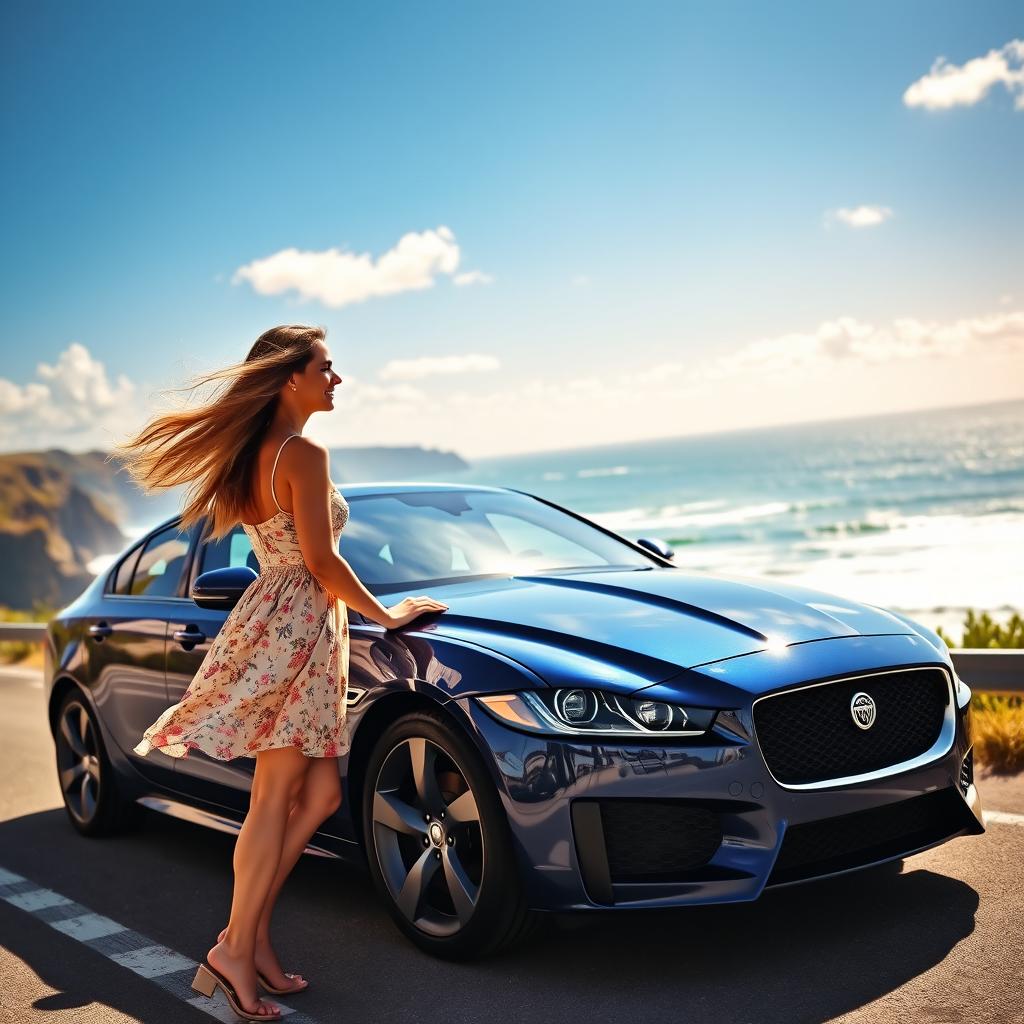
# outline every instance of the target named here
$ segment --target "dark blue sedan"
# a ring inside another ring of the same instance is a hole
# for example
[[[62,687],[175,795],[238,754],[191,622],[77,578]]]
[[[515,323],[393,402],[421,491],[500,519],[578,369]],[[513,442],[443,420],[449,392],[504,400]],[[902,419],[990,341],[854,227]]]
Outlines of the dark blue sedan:
[[[308,852],[365,864],[396,923],[415,943],[434,954],[456,958],[482,955],[523,937],[549,911],[667,907],[758,899],[762,891],[893,861],[960,835],[984,832],[980,798],[973,780],[968,687],[957,677],[947,647],[932,630],[883,608],[776,581],[686,572],[673,566],[670,551],[657,539],[629,540],[543,498],[505,488],[421,483],[347,486],[351,514],[339,550],[365,585],[387,604],[425,593],[449,605],[393,632],[349,609],[351,752],[339,759],[343,804],[314,837]],[[139,819],[139,805],[234,832],[248,807],[254,758],[218,761],[195,749],[185,759],[131,753],[145,728],[183,695],[228,613],[261,569],[242,527],[214,543],[170,520],[131,546],[47,627],[45,690],[60,782],[70,822],[84,835],[107,834]]]

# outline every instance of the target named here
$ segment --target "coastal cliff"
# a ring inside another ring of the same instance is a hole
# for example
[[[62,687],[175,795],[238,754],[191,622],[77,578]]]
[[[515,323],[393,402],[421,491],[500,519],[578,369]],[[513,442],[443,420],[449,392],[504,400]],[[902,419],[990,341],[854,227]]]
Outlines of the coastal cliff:
[[[29,608],[37,601],[58,605],[72,599],[95,575],[86,567],[93,558],[118,549],[127,540],[118,525],[114,508],[101,495],[77,483],[74,475],[48,452],[0,454],[0,565],[0,604],[19,609]]]

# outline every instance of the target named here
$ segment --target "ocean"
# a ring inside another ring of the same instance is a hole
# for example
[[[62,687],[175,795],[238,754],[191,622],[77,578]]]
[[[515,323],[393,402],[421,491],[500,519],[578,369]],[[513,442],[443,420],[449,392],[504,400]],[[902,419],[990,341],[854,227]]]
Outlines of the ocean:
[[[940,625],[955,643],[961,643],[965,610],[988,611],[999,623],[1024,607],[1024,399],[1006,402],[730,432],[475,460],[472,470],[451,479],[516,487],[564,505],[628,537],[657,536],[673,546],[676,564],[686,570],[777,579],[902,611],[932,629]]]

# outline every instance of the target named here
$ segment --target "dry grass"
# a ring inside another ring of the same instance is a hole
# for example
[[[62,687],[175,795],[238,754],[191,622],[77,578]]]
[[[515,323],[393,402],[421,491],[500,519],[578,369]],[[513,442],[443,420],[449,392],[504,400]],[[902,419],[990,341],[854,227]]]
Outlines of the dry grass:
[[[0,643],[0,665],[16,666],[23,669],[32,668],[43,669],[45,665],[43,645],[37,642],[18,642],[6,641]]]
[[[1002,774],[1016,773],[1024,769],[1024,699],[1020,696],[1004,696],[988,693],[974,693],[971,712],[975,755],[978,762],[992,772]]]

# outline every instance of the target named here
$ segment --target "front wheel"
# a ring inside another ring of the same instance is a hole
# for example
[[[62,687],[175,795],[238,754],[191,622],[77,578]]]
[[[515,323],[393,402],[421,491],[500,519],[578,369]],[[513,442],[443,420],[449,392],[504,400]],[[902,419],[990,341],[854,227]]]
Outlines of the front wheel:
[[[398,927],[420,948],[439,957],[465,960],[492,953],[523,938],[536,925],[537,913],[528,910],[505,811],[478,755],[461,733],[437,713],[417,710],[397,720],[383,733],[368,762],[363,795],[363,827],[371,876]]]

